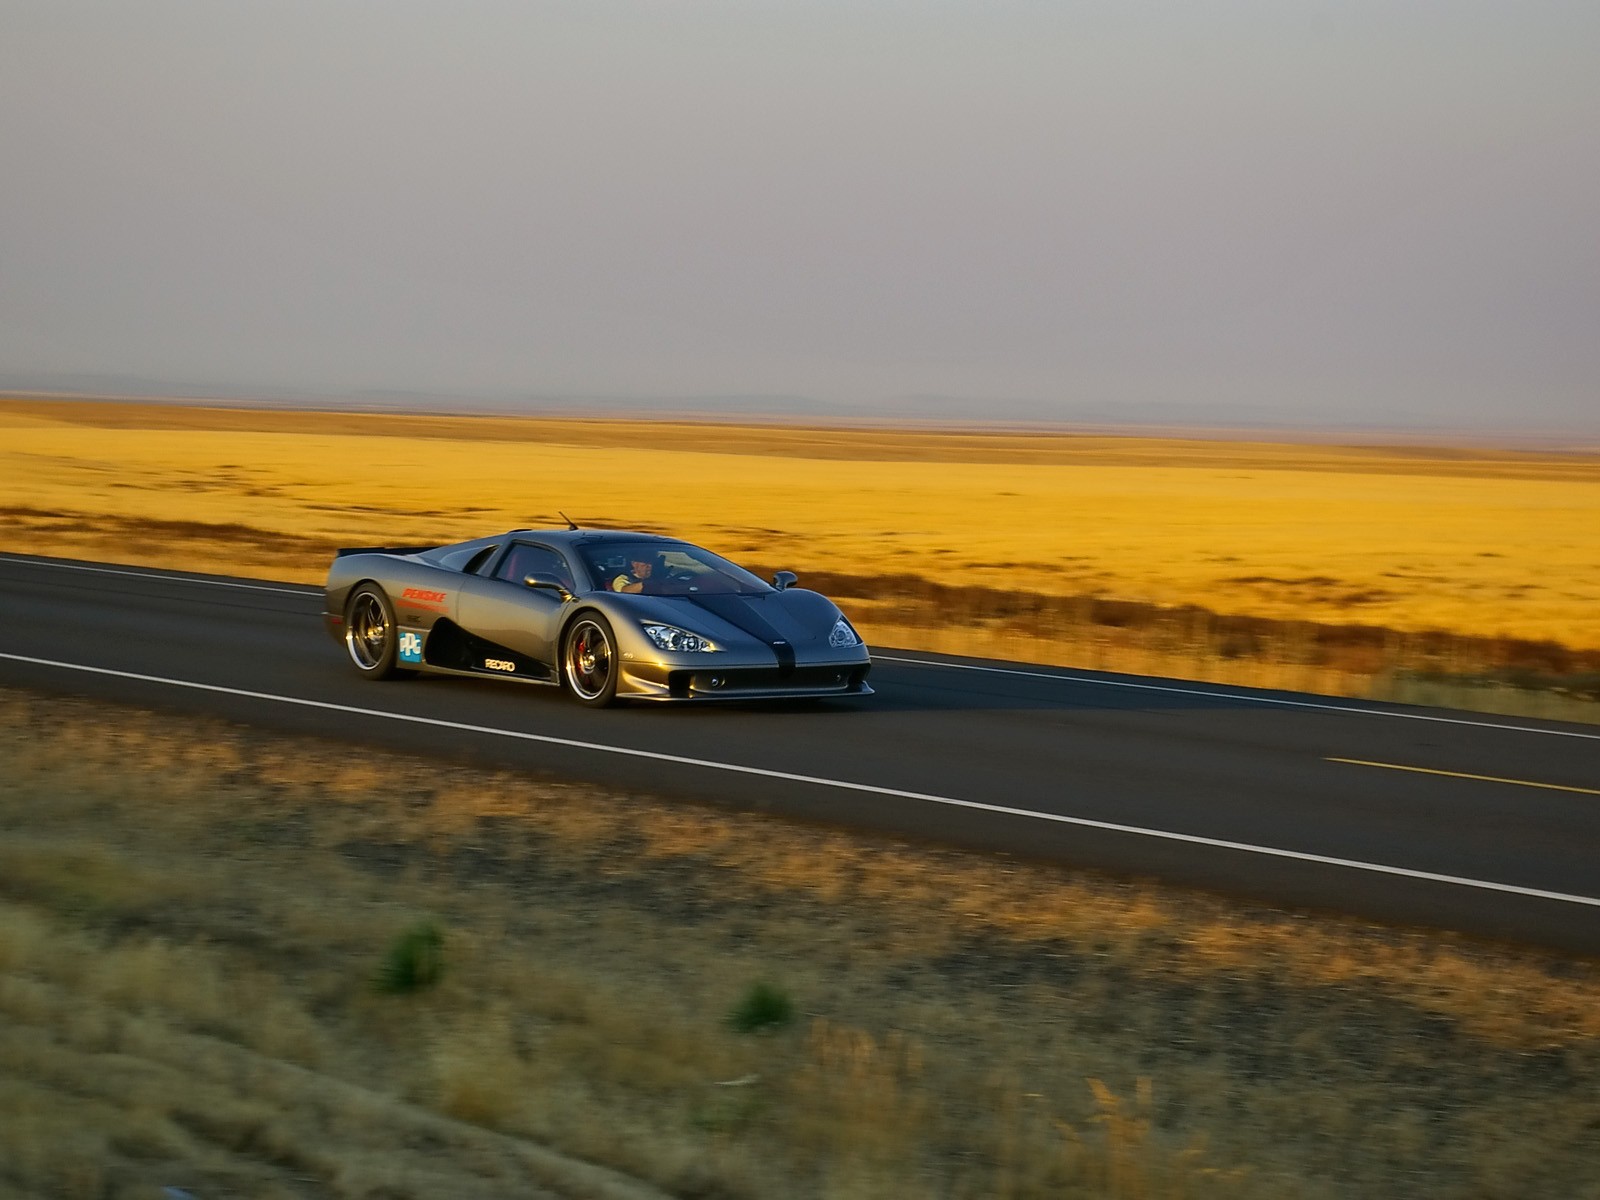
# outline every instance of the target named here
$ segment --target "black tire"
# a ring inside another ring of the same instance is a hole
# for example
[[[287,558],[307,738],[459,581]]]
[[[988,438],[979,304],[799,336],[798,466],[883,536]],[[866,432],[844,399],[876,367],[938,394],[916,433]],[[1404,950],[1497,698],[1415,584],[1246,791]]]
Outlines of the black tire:
[[[615,703],[620,671],[615,635],[607,619],[598,612],[586,611],[575,618],[565,631],[562,642],[561,669],[563,684],[576,701],[588,707],[603,708]]]
[[[376,680],[407,677],[415,672],[398,666],[398,648],[399,636],[394,610],[384,591],[377,584],[365,583],[354,589],[348,599],[345,610],[345,645],[351,662],[364,677]]]

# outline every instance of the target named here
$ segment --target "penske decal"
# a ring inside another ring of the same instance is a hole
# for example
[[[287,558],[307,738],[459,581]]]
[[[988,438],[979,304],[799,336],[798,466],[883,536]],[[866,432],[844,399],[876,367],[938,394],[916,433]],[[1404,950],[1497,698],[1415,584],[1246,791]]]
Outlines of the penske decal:
[[[447,611],[444,602],[449,595],[446,591],[407,587],[401,593],[400,604],[405,608],[442,613]]]

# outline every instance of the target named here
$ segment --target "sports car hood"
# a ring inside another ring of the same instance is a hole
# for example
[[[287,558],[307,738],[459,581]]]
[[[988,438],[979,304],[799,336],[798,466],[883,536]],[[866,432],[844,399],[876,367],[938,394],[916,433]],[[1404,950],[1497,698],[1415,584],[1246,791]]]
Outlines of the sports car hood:
[[[836,606],[824,596],[802,589],[795,588],[754,595],[637,596],[629,606],[641,620],[656,620],[696,631],[724,644],[751,638],[767,646],[779,641],[794,646],[826,641],[840,614]]]

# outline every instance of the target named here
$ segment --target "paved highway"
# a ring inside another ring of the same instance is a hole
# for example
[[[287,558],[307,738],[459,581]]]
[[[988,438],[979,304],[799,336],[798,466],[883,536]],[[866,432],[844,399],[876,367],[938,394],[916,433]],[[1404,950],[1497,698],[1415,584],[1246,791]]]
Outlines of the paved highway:
[[[1600,955],[1600,728],[888,650],[876,651],[872,698],[811,708],[726,706],[581,709],[553,689],[446,678],[376,684],[359,678],[320,626],[321,593],[305,586],[0,554],[0,684],[111,698],[343,740],[379,757],[391,749],[663,794],[1182,883],[1269,901]]]

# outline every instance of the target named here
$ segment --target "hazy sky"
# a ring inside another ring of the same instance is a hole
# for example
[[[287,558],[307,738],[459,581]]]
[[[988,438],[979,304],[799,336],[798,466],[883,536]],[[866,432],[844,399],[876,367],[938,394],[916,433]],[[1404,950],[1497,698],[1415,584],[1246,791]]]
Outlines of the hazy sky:
[[[919,393],[1099,405],[1239,403],[1286,416],[1600,426],[1600,5],[1591,0],[1348,0],[730,1],[342,0],[0,0],[0,371],[115,372],[242,385],[652,395],[786,392],[850,402]]]

